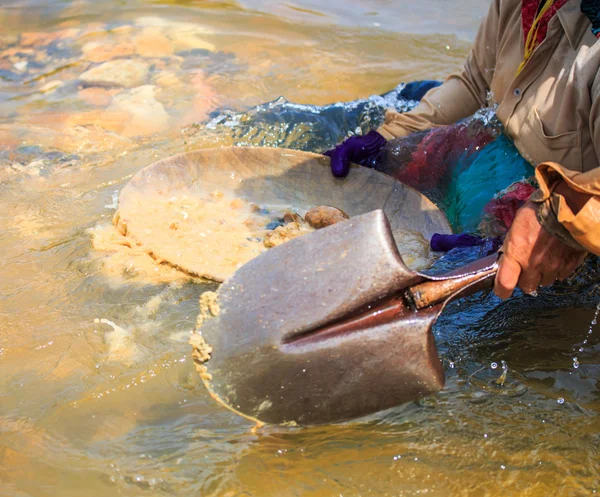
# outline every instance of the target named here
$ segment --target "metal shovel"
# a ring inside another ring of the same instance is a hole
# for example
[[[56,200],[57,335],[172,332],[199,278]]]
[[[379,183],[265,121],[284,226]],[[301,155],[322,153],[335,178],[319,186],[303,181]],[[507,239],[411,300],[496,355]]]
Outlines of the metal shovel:
[[[492,284],[497,268],[495,255],[452,273],[434,277],[411,271],[405,265],[395,244],[387,218],[380,209],[292,240],[263,254],[238,269],[219,289],[220,314],[204,323],[201,332],[206,342],[213,348],[210,360],[205,365],[212,376],[211,387],[221,400],[244,415],[267,423],[304,425],[338,422],[363,416],[432,394],[444,387],[444,373],[431,329],[448,301],[480,290]]]

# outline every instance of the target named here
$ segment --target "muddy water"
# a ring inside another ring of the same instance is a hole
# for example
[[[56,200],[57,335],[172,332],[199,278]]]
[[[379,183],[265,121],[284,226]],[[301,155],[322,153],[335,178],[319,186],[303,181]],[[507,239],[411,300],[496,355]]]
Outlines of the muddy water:
[[[302,104],[324,105],[387,92],[406,79],[440,78],[461,63],[485,7],[484,1],[328,2],[147,2],[36,1],[2,2],[0,15],[0,496],[200,495],[205,496],[263,496],[556,495],[573,496],[594,494],[599,488],[600,375],[599,331],[589,330],[600,295],[595,285],[571,284],[536,299],[521,296],[505,305],[482,295],[449,307],[435,331],[448,378],[447,389],[438,396],[351,423],[310,429],[270,428],[251,434],[249,424],[212,403],[194,374],[186,335],[194,327],[199,293],[213,286],[182,281],[163,283],[170,277],[136,259],[119,265],[91,245],[94,233],[110,222],[115,210],[115,195],[138,169],[158,159],[185,150],[236,143],[309,143],[310,127],[258,126],[257,111],[235,114],[280,96]],[[338,140],[347,130],[337,123],[321,146]]]

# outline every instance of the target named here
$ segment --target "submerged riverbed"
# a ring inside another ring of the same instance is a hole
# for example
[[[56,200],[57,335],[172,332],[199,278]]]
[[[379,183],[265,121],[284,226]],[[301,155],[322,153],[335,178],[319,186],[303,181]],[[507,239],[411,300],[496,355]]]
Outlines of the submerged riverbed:
[[[353,422],[316,428],[266,428],[253,434],[250,424],[211,401],[194,370],[187,338],[196,321],[199,294],[216,286],[176,279],[139,259],[114,259],[96,248],[116,209],[116,194],[141,167],[178,152],[232,144],[282,146],[320,152],[360,126],[365,130],[380,117],[385,101],[377,97],[405,81],[442,77],[460,66],[487,5],[486,1],[360,2],[185,1],[10,1],[0,5],[0,380],[0,496],[93,496],[126,495],[327,497],[440,495],[567,496],[591,495],[599,491],[600,395],[600,347],[593,323],[600,291],[585,275],[597,274],[597,261],[591,261],[574,281],[534,298],[521,296],[505,303],[481,294],[451,305],[436,325],[436,337],[447,375],[447,389],[434,397]],[[411,106],[392,97],[391,105]],[[329,105],[363,99],[350,105]]]

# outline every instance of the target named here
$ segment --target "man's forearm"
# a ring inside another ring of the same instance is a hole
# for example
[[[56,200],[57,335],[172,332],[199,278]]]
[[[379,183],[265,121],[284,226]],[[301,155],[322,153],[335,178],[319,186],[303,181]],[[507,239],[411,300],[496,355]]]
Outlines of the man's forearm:
[[[482,103],[466,82],[463,75],[459,73],[450,77],[440,86],[429,91],[418,106],[410,112],[404,113],[398,113],[390,110],[386,115],[385,122],[377,131],[388,140],[409,135],[415,132],[427,130],[439,126],[452,124],[473,114],[481,107]]]

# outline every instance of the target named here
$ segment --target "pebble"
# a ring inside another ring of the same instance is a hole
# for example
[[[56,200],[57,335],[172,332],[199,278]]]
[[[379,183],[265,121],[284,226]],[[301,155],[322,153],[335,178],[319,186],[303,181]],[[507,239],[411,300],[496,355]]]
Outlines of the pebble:
[[[99,107],[105,107],[109,105],[113,97],[121,91],[117,89],[108,89],[97,87],[90,87],[79,90],[78,97],[82,100],[91,105]]]
[[[156,58],[167,57],[173,53],[173,46],[170,40],[162,34],[161,30],[157,28],[147,28],[139,35],[134,37],[133,42],[135,46],[135,53],[143,57]]]
[[[38,46],[42,46],[47,45],[61,36],[58,32],[26,32],[21,34],[20,41],[20,45],[26,47]]]
[[[121,135],[128,137],[147,135],[152,134],[166,129],[169,124],[169,116],[164,107],[155,97],[157,88],[153,85],[144,85],[121,93],[115,96],[107,110],[110,111],[125,112],[131,115],[131,119],[126,123]]]
[[[19,72],[23,72],[27,69],[28,63],[28,62],[24,60],[18,62],[13,65],[14,69]]]
[[[126,122],[132,117],[126,112],[111,111],[99,109],[80,112],[58,112],[36,115],[32,116],[30,122],[33,124],[56,128],[58,126],[72,127],[81,126],[98,126],[105,130],[117,133],[122,131]]]
[[[93,41],[87,43],[82,47],[82,51],[86,60],[97,63],[104,62],[120,57],[125,57],[133,55],[135,51],[135,46],[131,43],[106,43]]]
[[[115,86],[128,88],[132,88],[140,86],[144,84],[148,75],[149,67],[147,63],[135,60],[119,59],[106,62],[87,71],[80,75],[79,79],[83,82],[90,86]]]
[[[175,52],[179,52],[197,49],[206,50],[212,52],[216,51],[215,45],[205,40],[194,33],[174,31],[170,33],[173,44],[173,48]]]
[[[15,124],[11,125],[0,125],[0,149],[11,141],[18,140],[18,145],[35,144],[43,149],[55,149],[69,154],[92,153],[98,153],[108,151],[121,151],[129,149],[135,145],[129,140],[107,131],[96,125],[80,126],[73,126],[57,125],[53,128],[33,125]],[[4,134],[9,141],[5,141]]]
[[[215,45],[202,38],[206,35],[212,33],[212,31],[200,25],[194,23],[174,21],[163,18],[148,16],[137,18],[135,25],[146,28],[161,28],[161,33],[171,41],[173,51],[177,52],[195,49],[202,49],[210,51],[216,51]]]
[[[25,32],[20,35],[20,47],[33,47],[46,46],[56,41],[74,37],[78,35],[81,29],[73,28],[64,28],[66,29],[48,32]]]
[[[182,85],[182,81],[172,72],[168,71],[163,71],[158,73],[154,79],[154,83],[159,86],[166,88],[176,87]]]

